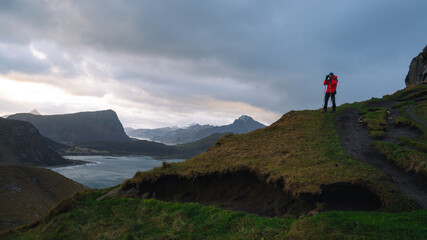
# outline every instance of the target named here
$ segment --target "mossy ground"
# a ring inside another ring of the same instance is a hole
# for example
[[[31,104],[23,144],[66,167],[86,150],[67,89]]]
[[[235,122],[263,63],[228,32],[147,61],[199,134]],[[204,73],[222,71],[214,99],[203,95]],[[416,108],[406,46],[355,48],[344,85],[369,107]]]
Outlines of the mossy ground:
[[[396,144],[390,143],[380,142],[376,142],[375,145],[377,149],[387,157],[387,159],[391,160],[399,166],[409,172],[413,172],[421,175],[427,178],[427,154],[416,150],[410,149],[406,149]]]
[[[182,203],[164,202],[153,199],[108,198],[101,201],[95,199],[101,195],[100,190],[86,193],[64,202],[52,210],[51,214],[37,224],[30,227],[26,227],[1,235],[1,239],[45,239],[180,239],[305,239],[388,239],[424,239],[427,235],[427,210],[420,210],[402,213],[354,212],[325,212],[312,217],[307,217],[302,219],[266,218],[240,212],[231,212],[211,206],[203,206],[193,203]]]

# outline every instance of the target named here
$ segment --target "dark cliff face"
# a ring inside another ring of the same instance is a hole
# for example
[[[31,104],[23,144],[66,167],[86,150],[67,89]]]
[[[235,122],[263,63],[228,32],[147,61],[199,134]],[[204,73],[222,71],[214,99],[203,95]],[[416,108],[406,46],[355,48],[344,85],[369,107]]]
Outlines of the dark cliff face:
[[[110,110],[104,110],[106,111],[87,112],[83,112],[71,114],[55,115],[45,115],[21,114],[17,114],[9,116],[8,119],[15,119],[29,122],[35,126],[39,130],[41,134],[56,141],[67,142],[77,142],[100,141],[129,141],[129,137],[125,133],[122,125],[114,111]]]
[[[63,158],[54,151],[46,142],[45,138],[41,136],[37,129],[29,123],[27,122],[5,119],[0,118],[0,165],[18,165],[41,166],[46,166],[70,164],[70,161]]]
[[[405,79],[405,82],[406,86],[414,85],[419,84],[427,84],[427,46],[425,46],[422,52],[416,57],[412,60],[409,69],[409,71]]]

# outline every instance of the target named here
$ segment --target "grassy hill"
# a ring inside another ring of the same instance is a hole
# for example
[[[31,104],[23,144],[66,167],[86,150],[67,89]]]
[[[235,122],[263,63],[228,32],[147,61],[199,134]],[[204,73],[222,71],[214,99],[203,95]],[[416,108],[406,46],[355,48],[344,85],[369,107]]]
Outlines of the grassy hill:
[[[23,166],[0,166],[0,230],[20,225],[34,221],[40,218],[63,199],[73,196],[77,191],[81,191],[87,189],[82,185],[77,183],[59,174],[47,169]]]
[[[350,156],[343,146],[343,141],[354,136],[339,136],[336,119],[351,110],[356,112],[356,118],[345,120],[359,122],[363,128],[368,129],[377,150],[388,164],[409,172],[403,174],[409,177],[414,175],[425,180],[424,170],[426,165],[426,127],[422,124],[425,119],[427,86],[415,86],[380,99],[340,106],[336,115],[319,111],[291,111],[271,126],[242,135],[229,135],[221,139],[207,151],[185,162],[164,165],[149,172],[140,172],[116,189],[104,191],[110,196],[96,201],[103,192],[97,191],[85,193],[63,202],[54,209],[41,221],[1,236],[6,239],[73,239],[78,238],[105,239],[328,239],[427,239],[427,209],[417,210],[420,206],[405,194],[380,168]],[[394,135],[395,127],[407,129],[408,136]],[[237,210],[246,212],[231,212],[227,210]],[[187,203],[181,202],[197,202],[201,204]]]
[[[122,195],[154,196],[158,199],[205,202],[199,193],[206,185],[212,196],[228,192],[229,196],[241,195],[248,196],[257,194],[250,189],[234,188],[222,183],[233,180],[233,185],[240,184],[244,186],[248,179],[257,179],[266,186],[272,186],[288,195],[282,199],[295,207],[291,209],[277,206],[265,211],[274,211],[277,216],[290,214],[305,215],[312,211],[333,210],[378,210],[395,211],[410,210],[416,206],[413,202],[400,194],[395,184],[381,171],[350,157],[343,149],[333,121],[334,115],[316,111],[291,111],[269,127],[241,135],[231,135],[223,138],[207,151],[183,163],[172,164],[146,172],[137,173],[134,178],[122,183]],[[426,86],[405,89],[383,99],[384,102],[392,100],[399,103],[398,107],[409,104],[413,99],[417,99],[416,106],[423,106],[424,99],[416,98],[425,96]],[[414,153],[406,156],[407,166],[414,166],[421,171],[426,164],[425,152],[400,147],[400,150]],[[375,99],[363,103],[347,104],[338,109],[338,116],[351,108],[355,108],[363,112],[369,110],[370,102],[381,101]],[[233,199],[227,197],[205,203],[229,206],[230,209],[247,210],[233,203]],[[254,206],[264,205],[267,200],[263,196]],[[425,144],[425,136],[415,141],[419,145]],[[173,182],[174,187],[170,189],[161,186],[167,186]],[[224,186],[216,189],[217,193],[210,189],[216,186]],[[401,124],[402,120],[398,117],[395,124]],[[425,129],[422,125],[417,127]],[[383,143],[387,145],[394,143]]]

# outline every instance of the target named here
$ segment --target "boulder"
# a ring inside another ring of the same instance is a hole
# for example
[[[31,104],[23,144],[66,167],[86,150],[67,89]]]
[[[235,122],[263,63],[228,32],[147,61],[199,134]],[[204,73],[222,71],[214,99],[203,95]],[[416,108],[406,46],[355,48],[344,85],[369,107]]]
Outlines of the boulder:
[[[416,57],[412,60],[410,65],[409,67],[409,71],[405,79],[405,82],[406,86],[422,84],[427,84],[427,46],[425,46],[422,52]]]

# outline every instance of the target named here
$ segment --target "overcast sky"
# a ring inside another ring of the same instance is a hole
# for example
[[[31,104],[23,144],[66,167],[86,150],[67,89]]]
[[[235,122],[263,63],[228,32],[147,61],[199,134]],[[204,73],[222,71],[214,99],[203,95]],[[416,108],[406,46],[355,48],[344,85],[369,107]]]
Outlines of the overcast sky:
[[[410,62],[427,45],[427,0],[372,0],[368,1],[340,0],[251,1],[231,0],[202,1],[198,0],[95,1],[79,0],[44,1],[40,0],[0,0],[0,115],[29,111],[36,109],[43,114],[57,114],[108,109],[114,109],[125,127],[150,128],[196,123],[220,125],[230,123],[241,115],[246,114],[265,124],[271,124],[289,110],[317,109],[322,107],[324,76],[331,71],[338,75],[337,104],[364,100],[389,94],[405,87],[404,81]]]

